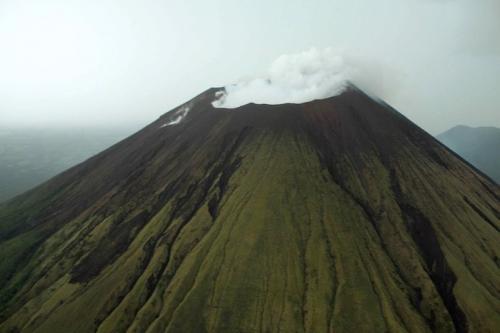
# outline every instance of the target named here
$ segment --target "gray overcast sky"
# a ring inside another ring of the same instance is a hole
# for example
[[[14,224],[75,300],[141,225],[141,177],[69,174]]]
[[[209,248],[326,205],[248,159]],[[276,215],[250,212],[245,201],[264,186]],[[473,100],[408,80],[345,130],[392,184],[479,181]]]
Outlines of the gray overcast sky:
[[[274,59],[283,54],[300,52],[311,47],[340,49],[362,60],[361,70],[380,87],[376,90],[382,97],[418,124],[435,134],[457,124],[500,126],[500,0],[266,0],[159,1],[101,0],[0,0],[0,126],[93,126],[142,125],[211,86],[219,86],[262,73]]]

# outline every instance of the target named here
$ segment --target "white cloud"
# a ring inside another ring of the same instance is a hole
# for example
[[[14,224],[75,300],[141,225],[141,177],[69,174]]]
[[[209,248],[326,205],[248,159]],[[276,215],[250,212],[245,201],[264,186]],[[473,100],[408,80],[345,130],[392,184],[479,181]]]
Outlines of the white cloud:
[[[347,63],[345,59],[331,48],[322,49],[312,48],[307,51],[295,54],[281,56],[272,63],[265,77],[256,78],[239,82],[225,87],[226,92],[219,97],[213,104],[215,107],[234,108],[250,103],[268,104],[301,103],[334,96],[342,92],[346,85],[347,81],[353,78],[355,73],[354,68]]]

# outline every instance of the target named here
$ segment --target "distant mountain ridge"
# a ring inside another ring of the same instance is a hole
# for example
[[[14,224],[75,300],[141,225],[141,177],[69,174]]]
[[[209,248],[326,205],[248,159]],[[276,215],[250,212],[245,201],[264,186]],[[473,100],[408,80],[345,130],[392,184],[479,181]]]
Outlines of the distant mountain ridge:
[[[492,127],[472,127],[461,125],[452,128],[436,136],[439,140],[470,163],[493,179],[499,184],[500,182],[500,128]]]
[[[500,326],[500,188],[394,109],[352,87],[338,96],[302,104],[264,105],[251,103],[236,109],[221,109],[211,106],[219,89],[211,89],[169,112],[135,134],[0,207],[0,332],[75,333],[253,332],[495,332]]]

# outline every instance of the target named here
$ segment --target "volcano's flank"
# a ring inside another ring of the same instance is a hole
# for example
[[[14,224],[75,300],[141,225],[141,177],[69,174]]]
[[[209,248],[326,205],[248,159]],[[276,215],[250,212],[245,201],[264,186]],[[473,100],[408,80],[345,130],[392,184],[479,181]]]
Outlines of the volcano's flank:
[[[337,97],[300,104],[266,105],[249,104],[233,110],[212,108],[217,89],[212,89],[167,114],[134,135],[38,187],[0,206],[0,332],[431,332],[492,332],[500,326],[500,220],[499,187],[395,110],[352,87]]]

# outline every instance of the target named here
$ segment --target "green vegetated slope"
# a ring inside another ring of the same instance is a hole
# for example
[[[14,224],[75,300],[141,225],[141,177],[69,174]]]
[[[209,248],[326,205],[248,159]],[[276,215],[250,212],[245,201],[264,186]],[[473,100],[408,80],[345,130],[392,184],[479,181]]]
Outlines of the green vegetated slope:
[[[210,90],[188,103],[191,111],[179,125],[160,127],[175,116],[175,110],[128,139],[0,208],[1,332],[353,332],[453,332],[494,332],[500,325],[500,219],[499,188],[398,113],[353,88],[338,97],[299,105],[248,105],[236,110],[213,109],[210,104],[216,91]]]

